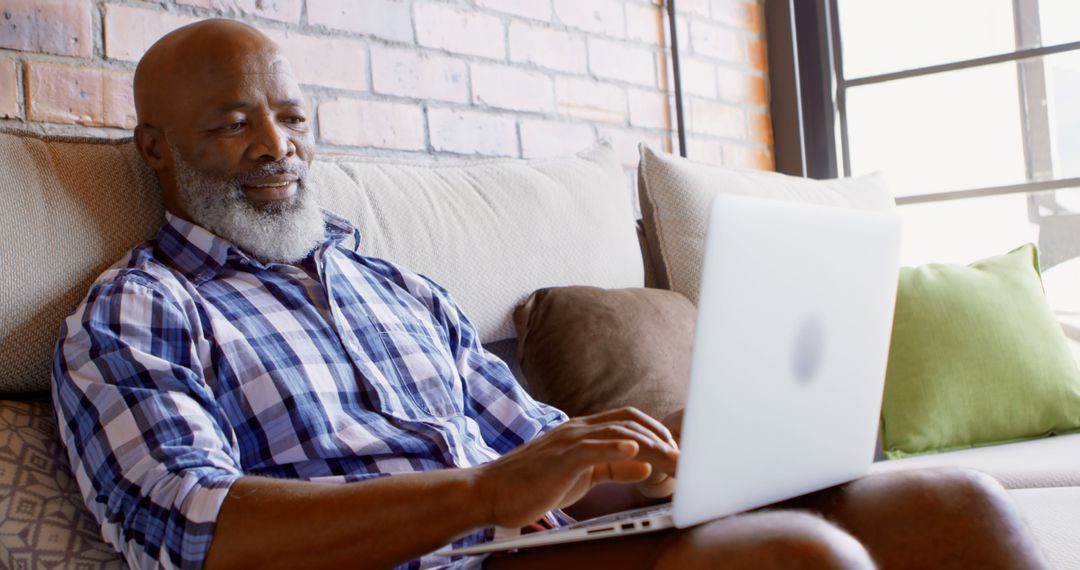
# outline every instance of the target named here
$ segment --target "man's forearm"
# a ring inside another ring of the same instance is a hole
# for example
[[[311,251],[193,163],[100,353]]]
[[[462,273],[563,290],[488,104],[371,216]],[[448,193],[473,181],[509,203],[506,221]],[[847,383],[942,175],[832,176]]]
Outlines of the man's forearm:
[[[474,473],[467,469],[449,469],[438,471],[401,475],[342,485],[333,485],[252,477],[245,477],[234,483],[219,512],[212,545],[206,563],[207,569],[234,568],[343,568],[385,568],[421,556],[471,531],[491,524],[475,490]]]

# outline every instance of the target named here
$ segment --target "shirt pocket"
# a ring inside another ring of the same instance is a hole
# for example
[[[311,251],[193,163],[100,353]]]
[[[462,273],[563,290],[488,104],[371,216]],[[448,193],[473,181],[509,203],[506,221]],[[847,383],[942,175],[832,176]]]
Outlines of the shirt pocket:
[[[398,390],[403,400],[412,404],[424,416],[441,420],[463,414],[463,390],[454,360],[447,347],[429,336],[396,331],[384,331],[376,334],[383,345],[399,381]]]

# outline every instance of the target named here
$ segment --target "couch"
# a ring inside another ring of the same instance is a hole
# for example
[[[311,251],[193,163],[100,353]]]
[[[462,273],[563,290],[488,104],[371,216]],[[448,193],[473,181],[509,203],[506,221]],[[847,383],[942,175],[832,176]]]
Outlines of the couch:
[[[48,393],[51,357],[60,321],[78,304],[92,279],[134,245],[154,235],[163,214],[154,175],[140,160],[130,140],[89,140],[0,132],[0,337],[0,567],[114,568],[122,566],[87,512],[57,441]],[[354,220],[363,233],[362,250],[425,273],[451,290],[472,318],[488,349],[505,359],[528,387],[515,358],[513,311],[533,290],[579,284],[605,288],[657,286],[656,260],[648,257],[648,237],[634,220],[633,198],[612,149],[602,145],[567,158],[526,161],[509,159],[424,162],[344,156],[321,156],[312,167],[311,178],[321,204]],[[1080,434],[875,463],[874,472],[942,465],[967,466],[987,472],[1007,486],[1055,568],[1080,568]]]

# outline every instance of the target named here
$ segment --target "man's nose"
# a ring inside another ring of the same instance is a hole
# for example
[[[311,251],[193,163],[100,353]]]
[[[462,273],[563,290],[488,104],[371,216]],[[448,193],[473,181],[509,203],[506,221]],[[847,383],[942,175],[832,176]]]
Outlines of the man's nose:
[[[258,161],[264,161],[277,162],[295,154],[295,147],[289,137],[280,126],[272,121],[260,121],[260,126],[255,129],[254,136],[250,146],[251,158]]]

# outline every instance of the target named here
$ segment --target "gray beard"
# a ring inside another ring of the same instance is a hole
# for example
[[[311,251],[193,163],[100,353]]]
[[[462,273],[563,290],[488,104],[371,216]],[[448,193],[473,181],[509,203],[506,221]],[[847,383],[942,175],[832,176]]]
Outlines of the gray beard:
[[[231,242],[249,255],[264,263],[294,263],[305,258],[324,239],[324,222],[322,213],[305,186],[307,167],[302,161],[268,164],[250,173],[232,179],[205,174],[191,167],[176,149],[172,148],[177,186],[192,221],[220,237]],[[297,176],[297,193],[293,199],[279,203],[259,205],[247,199],[242,189],[245,182],[276,174],[291,174]]]

